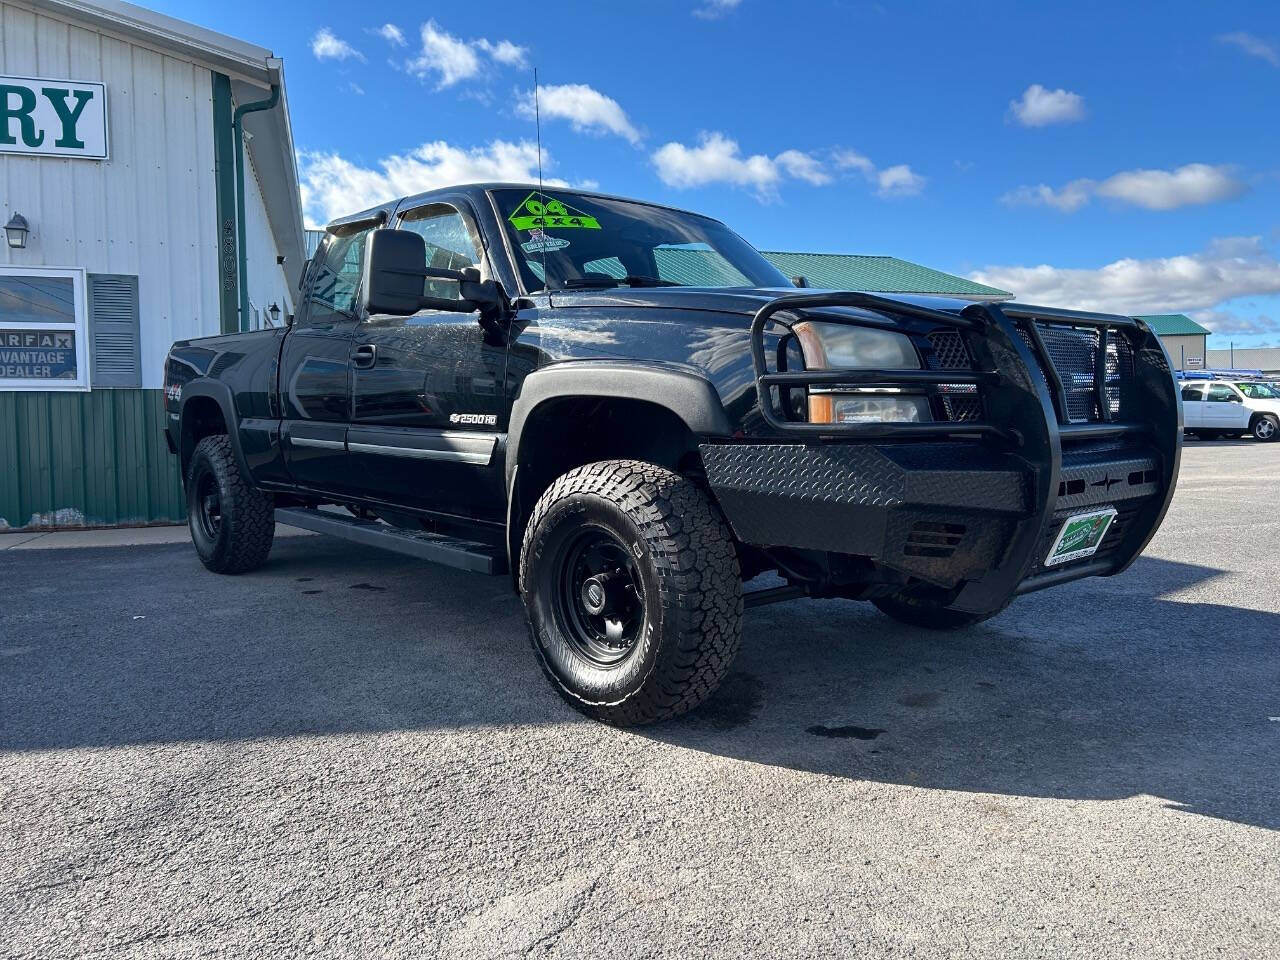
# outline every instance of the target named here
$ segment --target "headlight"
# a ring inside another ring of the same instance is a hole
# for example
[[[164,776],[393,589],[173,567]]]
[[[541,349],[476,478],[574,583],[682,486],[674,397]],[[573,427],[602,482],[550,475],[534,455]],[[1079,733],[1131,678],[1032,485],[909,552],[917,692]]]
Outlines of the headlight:
[[[925,396],[910,396],[894,397],[878,395],[866,396],[829,395],[816,395],[810,399],[828,401],[831,407],[831,422],[840,423],[924,422],[930,420],[928,401]]]
[[[909,337],[900,333],[868,327],[805,321],[792,328],[800,344],[807,369],[858,369],[913,370],[921,368],[919,356]],[[868,387],[849,389],[811,390],[808,397],[808,421],[814,423],[903,423],[926,422],[932,420],[928,397],[916,394],[903,394],[899,387]]]
[[[920,369],[919,356],[907,335],[881,329],[834,323],[806,322],[795,324],[793,330],[799,341],[808,369]]]

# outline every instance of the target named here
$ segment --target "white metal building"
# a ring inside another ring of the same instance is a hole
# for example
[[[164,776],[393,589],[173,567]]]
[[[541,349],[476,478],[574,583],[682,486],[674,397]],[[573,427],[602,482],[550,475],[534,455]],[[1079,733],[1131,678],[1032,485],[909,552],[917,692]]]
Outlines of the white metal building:
[[[172,341],[268,324],[272,304],[287,317],[304,257],[304,236],[282,63],[269,50],[116,0],[0,0],[0,222],[9,225],[0,252],[0,528],[149,522],[181,519],[176,478],[160,433],[163,358]],[[237,191],[237,152],[242,158],[243,192]]]

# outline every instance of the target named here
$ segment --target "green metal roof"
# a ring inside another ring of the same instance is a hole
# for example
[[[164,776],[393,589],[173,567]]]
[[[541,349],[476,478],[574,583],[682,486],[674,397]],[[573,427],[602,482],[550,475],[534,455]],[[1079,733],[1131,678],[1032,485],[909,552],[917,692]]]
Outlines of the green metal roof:
[[[1155,333],[1162,336],[1207,335],[1212,332],[1184,314],[1162,314],[1160,315],[1142,315],[1137,318],[1149,324]]]
[[[803,275],[813,287],[859,290],[866,292],[926,294],[988,299],[1009,299],[1013,295],[1008,292],[890,256],[778,252],[762,251],[763,255],[789,277]]]

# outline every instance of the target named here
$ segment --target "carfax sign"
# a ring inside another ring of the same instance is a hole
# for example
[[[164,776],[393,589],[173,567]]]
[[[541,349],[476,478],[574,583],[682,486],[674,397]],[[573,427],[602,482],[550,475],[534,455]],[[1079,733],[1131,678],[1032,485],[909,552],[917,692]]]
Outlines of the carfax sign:
[[[0,380],[77,380],[76,346],[76,334],[73,330],[0,329]]]
[[[102,159],[109,158],[105,84],[94,82],[0,76],[0,153],[12,153]]]

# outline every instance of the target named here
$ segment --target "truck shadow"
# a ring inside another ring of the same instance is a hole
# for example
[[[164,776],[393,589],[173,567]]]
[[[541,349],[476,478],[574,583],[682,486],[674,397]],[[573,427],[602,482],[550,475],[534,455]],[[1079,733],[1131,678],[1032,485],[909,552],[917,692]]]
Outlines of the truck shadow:
[[[1205,567],[1145,557],[1123,578],[1088,581],[1024,598],[991,623],[952,634],[930,634],[898,626],[865,604],[838,601],[794,602],[749,611],[741,656],[720,691],[697,712],[670,724],[604,735],[646,738],[706,753],[828,776],[959,791],[1086,800],[1152,795],[1180,809],[1273,829],[1280,828],[1275,779],[1280,757],[1280,700],[1280,614],[1173,599],[1221,573]],[[186,546],[10,553],[0,558],[9,603],[0,612],[0,752],[424,729],[563,724],[566,738],[602,735],[563,704],[543,680],[529,648],[521,609],[505,579],[484,579],[317,537],[281,542],[266,569],[232,579],[205,574]]]
[[[946,790],[1088,800],[1154,795],[1172,808],[1280,830],[1280,802],[1274,777],[1280,766],[1280,614],[1165,598],[1220,574],[1210,568],[1145,557],[1121,578],[1086,581],[1022,598],[991,623],[953,633],[929,633],[897,625],[867,605],[835,601],[785,604],[748,629],[743,652],[722,688],[697,712],[644,735],[710,753],[821,774]],[[784,658],[775,657],[772,639],[785,629],[789,647]]]

